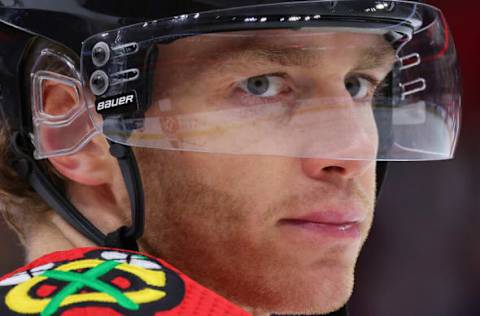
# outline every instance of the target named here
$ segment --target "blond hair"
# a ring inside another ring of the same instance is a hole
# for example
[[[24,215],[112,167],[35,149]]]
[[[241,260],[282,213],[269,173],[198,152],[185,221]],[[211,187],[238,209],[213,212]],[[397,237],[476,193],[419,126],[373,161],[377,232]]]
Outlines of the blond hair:
[[[12,128],[8,122],[0,121],[0,212],[8,224],[18,235],[22,243],[25,244],[32,227],[47,218],[46,213],[53,212],[47,204],[31,187],[28,182],[17,174],[10,164],[10,158],[9,147]],[[27,58],[25,60],[25,71],[23,77],[27,84],[23,92],[30,96],[31,92],[31,76],[30,71],[40,55],[47,49],[69,57],[78,67],[78,58],[74,53],[67,49],[58,45],[43,39],[37,39],[32,42]],[[48,160],[43,160],[40,164],[56,187],[65,193],[65,179],[58,174]],[[61,74],[67,74],[69,70],[57,60],[47,61],[43,63],[44,69]],[[29,98],[25,98],[28,103],[24,106],[32,106],[29,103]]]

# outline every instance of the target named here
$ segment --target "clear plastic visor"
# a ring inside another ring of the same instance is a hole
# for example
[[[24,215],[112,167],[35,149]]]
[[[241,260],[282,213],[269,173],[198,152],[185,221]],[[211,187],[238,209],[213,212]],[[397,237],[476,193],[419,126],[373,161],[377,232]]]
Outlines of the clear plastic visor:
[[[382,160],[436,160],[452,158],[459,127],[460,100],[459,83],[454,45],[440,12],[426,6],[422,10],[430,10],[429,23],[407,35],[395,34],[395,26],[372,25],[361,28],[341,25],[317,27],[305,25],[297,28],[255,29],[197,34],[178,32],[175,37],[160,34],[155,38],[141,38],[140,27],[127,28],[90,40],[84,46],[84,65],[91,62],[100,42],[107,46],[111,55],[107,64],[84,67],[85,85],[93,97],[86,105],[96,129],[113,141],[129,145],[170,150],[230,154],[279,156],[304,158]],[[95,71],[108,74],[106,91],[95,91]],[[115,56],[118,46],[125,50],[132,42],[136,43],[138,51]],[[290,18],[304,21],[322,17],[314,15],[296,16]],[[262,16],[257,16],[252,22],[262,24]],[[157,27],[146,23],[143,28]],[[141,55],[148,48],[149,54]]]
[[[135,130],[122,141],[140,146],[179,150],[235,154],[356,159],[375,159],[378,155],[380,132],[375,121],[374,104],[375,91],[391,70],[396,53],[380,35],[304,29],[300,31],[284,30],[268,30],[200,35],[179,40],[173,43],[157,45],[159,59],[155,65],[152,106],[145,113],[141,129]],[[103,127],[112,138],[121,139],[122,134],[115,135],[115,128]]]
[[[159,58],[155,66],[153,85],[153,103],[146,113],[141,128],[124,139],[119,132],[106,126],[107,135],[128,144],[167,149],[236,154],[256,154],[316,158],[407,160],[446,158],[451,157],[456,134],[456,113],[449,112],[447,106],[435,102],[437,96],[428,95],[427,85],[436,85],[449,78],[436,78],[435,69],[416,78],[409,90],[397,89],[398,95],[387,95],[394,92],[391,74],[397,61],[396,52],[382,35],[371,33],[340,32],[312,29],[297,31],[286,30],[254,31],[201,35],[180,40],[170,44],[157,44]],[[434,87],[429,88],[430,93],[434,93]]]

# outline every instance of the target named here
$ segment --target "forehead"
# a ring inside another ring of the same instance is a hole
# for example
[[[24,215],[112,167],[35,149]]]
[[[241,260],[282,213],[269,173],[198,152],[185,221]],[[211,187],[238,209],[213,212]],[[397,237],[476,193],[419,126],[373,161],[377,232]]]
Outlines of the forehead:
[[[305,28],[300,30],[265,30],[216,33],[192,36],[178,40],[170,44],[160,45],[162,49],[183,49],[182,56],[196,55],[214,51],[218,54],[226,53],[232,51],[254,49],[293,49],[325,51],[331,50],[346,49],[360,51],[367,48],[379,50],[387,49],[392,50],[391,45],[387,42],[382,34],[379,34],[345,30],[319,29],[309,29]]]
[[[214,33],[187,37],[168,44],[162,44],[158,45],[161,57],[158,61],[158,65],[176,65],[176,67],[187,66],[191,69],[211,65],[216,65],[242,62],[253,66],[256,62],[268,62],[288,66],[296,66],[311,67],[315,65],[328,64],[345,65],[354,63],[360,68],[377,68],[390,67],[394,61],[395,53],[391,45],[387,42],[382,34],[349,31],[327,30],[315,29],[287,30],[266,30]]]

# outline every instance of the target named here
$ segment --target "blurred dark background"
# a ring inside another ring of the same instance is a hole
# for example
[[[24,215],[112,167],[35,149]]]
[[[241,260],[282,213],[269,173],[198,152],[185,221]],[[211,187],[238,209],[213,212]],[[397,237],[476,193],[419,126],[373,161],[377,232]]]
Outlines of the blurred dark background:
[[[454,35],[462,69],[464,96],[463,124],[460,142],[455,160],[446,162],[393,164],[386,181],[383,193],[377,209],[373,230],[361,256],[357,272],[357,282],[351,306],[352,316],[480,316],[480,203],[480,109],[477,101],[480,96],[480,29],[475,23],[480,20],[480,1],[433,0],[428,2],[441,8],[446,16]]]
[[[462,133],[456,160],[447,162],[395,164],[391,166],[377,210],[375,222],[370,238],[365,247],[358,266],[356,287],[351,304],[352,316],[476,316],[480,315],[480,230],[480,148],[480,109],[477,104],[480,93],[480,2],[472,0],[437,0],[429,2],[443,9],[453,32],[460,58],[464,85],[464,109]],[[0,220],[0,275],[10,271],[22,264],[23,252],[14,234]]]

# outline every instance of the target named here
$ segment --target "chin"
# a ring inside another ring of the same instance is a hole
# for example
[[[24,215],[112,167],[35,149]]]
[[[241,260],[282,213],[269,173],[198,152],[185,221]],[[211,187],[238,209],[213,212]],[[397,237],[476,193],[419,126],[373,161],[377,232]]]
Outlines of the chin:
[[[236,302],[245,306],[250,306],[249,310],[262,313],[285,315],[291,314],[296,315],[327,314],[341,309],[348,301],[352,294],[354,282],[353,268],[334,267],[330,268],[321,269],[322,271],[311,272],[300,275],[301,271],[296,271],[297,275],[288,277],[288,273],[285,273],[283,279],[280,274],[278,279],[273,281],[268,288],[263,287],[263,293],[257,291],[257,296],[251,299],[250,304],[241,304],[246,302]]]

